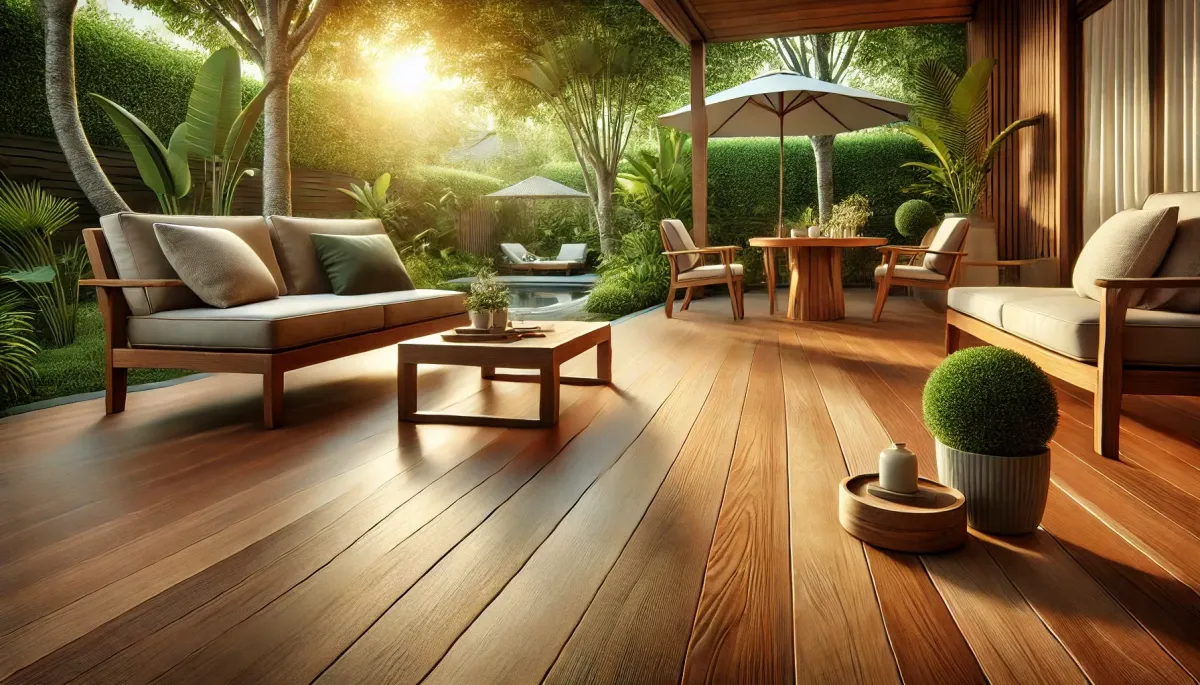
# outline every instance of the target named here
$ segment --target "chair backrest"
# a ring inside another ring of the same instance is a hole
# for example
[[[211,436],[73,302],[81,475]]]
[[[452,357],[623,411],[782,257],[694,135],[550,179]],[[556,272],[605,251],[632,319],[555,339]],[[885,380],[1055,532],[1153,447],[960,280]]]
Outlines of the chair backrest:
[[[970,226],[969,219],[962,217],[947,217],[942,222],[932,240],[929,249],[936,251],[953,252],[961,252]],[[924,268],[949,277],[955,263],[954,255],[946,255],[926,254],[923,264]]]
[[[513,264],[521,264],[528,261],[529,253],[523,245],[516,243],[501,243],[500,248],[505,257]]]
[[[676,219],[663,219],[660,225],[660,232],[664,245],[665,251],[676,251],[693,250],[697,247],[683,223]],[[696,267],[700,263],[699,255],[678,255],[673,257],[678,273],[683,273]]]
[[[563,244],[560,249],[556,261],[576,262],[581,263],[586,262],[587,252],[587,244]]]

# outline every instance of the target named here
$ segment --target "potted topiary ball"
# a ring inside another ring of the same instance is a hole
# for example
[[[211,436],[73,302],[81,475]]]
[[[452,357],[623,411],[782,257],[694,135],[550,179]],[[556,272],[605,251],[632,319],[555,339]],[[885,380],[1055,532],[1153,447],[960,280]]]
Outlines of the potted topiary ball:
[[[897,230],[901,235],[911,238],[922,237],[922,244],[925,244],[925,236],[937,227],[940,222],[940,216],[931,204],[924,200],[914,199],[905,202],[895,211],[894,222]]]
[[[1038,527],[1045,507],[1050,475],[1050,456],[1048,444],[1057,427],[1058,413],[1057,399],[1047,375],[1028,358],[1010,350],[994,347],[966,348],[946,358],[930,375],[923,392],[924,421],[935,438],[939,477],[944,484],[963,492],[970,527],[989,533],[1016,534],[1032,532]]]

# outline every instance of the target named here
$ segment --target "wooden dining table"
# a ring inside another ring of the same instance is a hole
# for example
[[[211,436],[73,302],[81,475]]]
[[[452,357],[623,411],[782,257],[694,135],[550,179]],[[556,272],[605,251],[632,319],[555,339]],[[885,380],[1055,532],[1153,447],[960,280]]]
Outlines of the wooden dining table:
[[[844,318],[845,308],[842,281],[842,250],[847,248],[878,247],[888,244],[886,239],[877,237],[829,238],[792,237],[758,237],[749,239],[749,246],[763,249],[770,313],[775,314],[776,266],[775,251],[787,249],[790,278],[787,317],[794,320],[809,321],[829,321]]]

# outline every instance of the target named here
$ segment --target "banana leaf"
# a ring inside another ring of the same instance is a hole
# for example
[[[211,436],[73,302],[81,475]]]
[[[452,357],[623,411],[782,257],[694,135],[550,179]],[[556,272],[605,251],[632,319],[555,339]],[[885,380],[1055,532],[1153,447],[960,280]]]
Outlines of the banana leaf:
[[[241,111],[240,58],[234,48],[226,47],[215,52],[206,60],[197,74],[189,100],[186,119],[188,136],[187,140],[192,152],[204,159],[210,159],[218,155]]]
[[[154,132],[130,112],[108,99],[95,93],[90,93],[117,128],[123,140],[133,155],[137,167],[144,183],[152,190],[160,195],[174,196],[176,185],[168,157],[168,151]]]
[[[238,115],[229,129],[220,155],[228,162],[239,163],[264,109],[266,96],[274,86],[268,83],[250,102]]]
[[[19,270],[9,269],[0,271],[0,278],[8,281],[20,283],[49,283],[54,281],[57,273],[52,265],[44,265],[28,270]]]
[[[187,123],[182,123],[177,126],[172,135],[167,147],[168,157],[168,163],[173,180],[174,192],[169,193],[178,198],[186,196],[191,191],[191,172],[188,161]]]

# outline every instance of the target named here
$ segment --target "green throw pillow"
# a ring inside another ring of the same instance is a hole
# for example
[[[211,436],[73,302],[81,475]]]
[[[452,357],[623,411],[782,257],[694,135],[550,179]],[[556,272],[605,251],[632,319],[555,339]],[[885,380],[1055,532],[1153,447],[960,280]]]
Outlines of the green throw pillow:
[[[339,295],[357,295],[414,289],[414,284],[405,269],[396,250],[389,237],[384,234],[360,235],[344,235],[312,234],[311,238],[316,252],[335,293]]]

